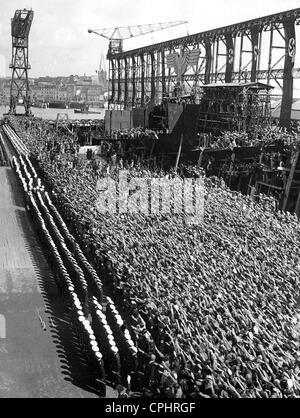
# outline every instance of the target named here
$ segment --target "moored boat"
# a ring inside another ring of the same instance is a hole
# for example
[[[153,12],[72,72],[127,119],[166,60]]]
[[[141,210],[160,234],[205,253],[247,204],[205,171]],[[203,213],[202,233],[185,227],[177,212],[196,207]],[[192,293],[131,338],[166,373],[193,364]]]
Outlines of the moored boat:
[[[68,107],[66,103],[61,101],[56,101],[54,102],[50,102],[48,107],[51,108],[63,109],[67,109]]]

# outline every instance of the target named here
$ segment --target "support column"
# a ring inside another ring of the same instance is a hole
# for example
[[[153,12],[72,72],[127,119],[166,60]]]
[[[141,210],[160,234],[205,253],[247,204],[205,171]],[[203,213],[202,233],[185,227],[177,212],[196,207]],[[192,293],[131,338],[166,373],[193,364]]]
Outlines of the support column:
[[[128,107],[128,63],[127,58],[124,58],[124,67],[125,71],[124,76],[124,109],[126,110]]]
[[[143,54],[140,56],[141,60],[141,106],[143,107],[145,103],[145,58]]]
[[[132,56],[132,108],[135,107],[136,103],[136,61],[134,56]]]
[[[119,58],[117,62],[118,64],[118,92],[117,97],[118,105],[122,104],[121,103],[122,88],[121,85],[121,61]]]
[[[242,32],[240,39],[240,48],[239,65],[239,71],[238,69],[239,74],[238,79],[240,83],[241,81],[242,76],[243,62],[243,47],[244,39],[244,35]]]
[[[251,78],[251,82],[256,82],[257,80],[258,61],[260,53],[261,53],[259,45],[259,40],[260,34],[259,27],[253,27],[251,30],[251,35],[252,55]]]
[[[284,26],[285,40],[285,60],[283,80],[283,91],[281,107],[280,122],[280,126],[287,128],[291,127],[290,126],[293,95],[293,79],[294,81],[293,73],[295,62],[296,47],[295,24],[295,18],[291,18],[293,19],[286,20],[283,25]]]
[[[270,83],[271,75],[272,64],[273,48],[274,34],[274,30],[273,25],[270,30],[270,39],[269,52],[268,69],[267,81],[268,85]]]
[[[225,82],[225,83],[229,83],[232,82],[232,78],[234,62],[234,53],[235,53],[234,49],[234,45],[233,38],[231,34],[229,34],[225,36],[226,48],[227,59],[226,60]]]
[[[204,82],[205,84],[209,84],[210,82],[211,71],[212,63],[212,55],[211,46],[211,42],[205,42],[206,61],[205,68],[205,78]]]
[[[151,104],[154,104],[155,100],[156,87],[155,82],[155,57],[153,51],[150,55],[151,59],[151,97],[150,95]]]
[[[165,52],[163,49],[161,52],[161,61],[162,69],[161,73],[162,79],[162,97],[164,98],[166,95],[166,82],[165,65]]]
[[[161,55],[159,51],[157,51],[156,53],[155,51],[156,62],[156,66],[155,85],[155,93],[154,104],[156,104],[161,103],[162,99],[161,87],[162,67],[161,59]]]
[[[113,104],[115,101],[115,63],[113,59],[111,59],[109,60],[110,70],[111,80],[110,84],[111,90],[111,94],[109,102],[109,104]]]
[[[218,37],[215,44],[216,46],[214,57],[215,61],[214,63],[215,67],[214,71],[215,73],[215,80],[213,81],[217,82],[218,78],[218,74],[219,58],[219,51],[220,41]]]

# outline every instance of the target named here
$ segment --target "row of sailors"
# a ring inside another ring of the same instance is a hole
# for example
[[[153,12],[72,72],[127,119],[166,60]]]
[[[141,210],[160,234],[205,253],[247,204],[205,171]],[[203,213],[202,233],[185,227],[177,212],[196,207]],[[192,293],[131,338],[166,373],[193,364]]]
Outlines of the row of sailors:
[[[87,318],[88,313],[85,307],[81,302],[75,290],[74,285],[58,251],[46,227],[42,231],[41,242],[46,242],[50,243],[52,251],[49,252],[51,259],[57,261],[54,263],[56,276],[59,281],[59,287],[63,287],[63,295],[67,302],[68,307],[71,312],[72,322],[76,331],[82,351],[84,352],[91,370],[98,382],[99,395],[105,396],[105,380],[106,376],[102,351],[101,352],[93,330]],[[38,211],[37,205],[33,203],[33,207],[35,210],[35,214],[38,219],[43,221],[43,219]]]
[[[103,356],[101,352],[93,330],[87,318],[87,314],[77,294],[73,283],[56,246],[47,228],[44,220],[32,192],[28,190],[26,181],[21,172],[19,163],[14,156],[13,162],[19,178],[23,186],[24,191],[27,196],[26,201],[35,221],[40,239],[44,244],[47,251],[48,257],[51,261],[56,275],[63,283],[63,293],[66,299],[71,312],[72,322],[77,333],[80,345],[86,356],[90,367],[98,382],[99,393],[105,397],[105,380],[106,374],[105,372]]]
[[[102,310],[102,306],[98,301],[96,297],[92,298],[91,309],[89,306],[85,283],[81,282],[81,288],[77,282],[79,299],[75,290],[75,286],[71,280],[67,270],[62,262],[62,258],[71,257],[72,263],[77,264],[73,257],[69,252],[61,255],[56,245],[58,241],[63,239],[54,223],[53,219],[47,209],[39,191],[36,192],[36,198],[33,197],[32,193],[28,188],[16,159],[14,159],[16,169],[24,187],[24,191],[29,194],[29,208],[39,228],[37,228],[41,239],[45,246],[46,252],[56,276],[57,284],[62,293],[68,300],[68,304],[71,305],[74,314],[72,317],[78,331],[83,323],[88,335],[80,333],[80,341],[84,343],[86,353],[93,372],[96,370],[97,379],[100,384],[102,394],[103,392],[103,381],[105,376],[116,385],[121,383],[121,366],[119,352],[113,336],[113,333],[107,322],[106,318]],[[104,349],[104,361],[102,354],[97,350],[96,339],[94,332],[89,324],[88,317],[91,318],[97,336],[97,340],[101,342],[101,348]],[[120,316],[116,311],[115,307],[111,305],[110,312],[117,314],[116,323],[123,322]],[[128,341],[128,345],[134,345],[127,333],[124,340]],[[54,236],[55,244],[48,230],[49,226]],[[91,355],[90,350],[86,348],[89,347],[96,355],[96,365],[95,362],[95,355]],[[99,360],[101,356],[101,368],[99,370]],[[82,295],[82,286],[85,291]],[[79,300],[83,298],[83,304]],[[104,365],[107,364],[105,372]],[[70,300],[74,302],[70,304]],[[29,174],[26,169],[26,174]],[[134,346],[133,351],[136,350]]]
[[[74,256],[79,266],[82,270],[86,279],[88,286],[89,290],[89,294],[96,296],[101,304],[103,300],[103,294],[102,283],[93,267],[91,265],[87,260],[78,244],[75,239],[70,233],[64,221],[54,205],[53,204],[47,192],[45,192],[44,196],[44,200],[46,205],[50,212],[65,241],[66,245],[69,250]]]
[[[44,202],[40,193],[38,191],[37,196],[37,203],[40,210],[42,214],[48,229],[50,233],[53,238],[58,250],[61,257],[69,273],[72,278],[75,288],[84,306],[84,310],[87,316],[88,314],[88,285],[82,270],[78,265],[76,260],[72,254],[68,249],[65,243],[64,239],[58,229],[49,211]],[[58,278],[59,281],[59,275]]]
[[[5,133],[9,138],[12,145],[16,152],[21,155],[27,155],[30,153],[29,152],[27,148],[24,144],[23,142],[13,129],[9,125],[5,124],[3,125],[3,129]]]
[[[3,165],[7,165],[9,160],[8,157],[4,141],[3,137],[0,131],[0,166]]]
[[[132,379],[133,387],[138,388],[149,384],[164,374],[165,368],[155,361],[155,355],[149,357],[142,344],[143,336],[132,338],[113,302],[110,298],[106,297],[104,303],[94,296],[89,298],[87,281],[73,283],[62,261],[69,257],[72,265],[78,265],[73,256],[68,250],[62,253],[57,249],[58,242],[66,250],[66,244],[61,244],[64,239],[60,232],[72,241],[73,246],[75,241],[47,193],[43,193],[44,201],[38,189],[34,200],[31,192],[31,207],[34,211],[34,218],[39,220],[42,231],[41,241],[45,243],[47,255],[56,274],[57,284],[62,293],[67,299],[72,311],[74,311],[73,318],[77,331],[83,323],[87,331],[92,331],[87,335],[80,333],[80,341],[84,341],[85,350],[91,369],[96,374],[101,394],[105,392],[104,377],[116,385],[125,384]],[[80,253],[82,260],[89,264],[77,243],[77,257]],[[101,341],[101,353],[96,350],[96,341]],[[60,230],[56,227],[53,217],[60,226]],[[51,230],[55,243],[48,231],[47,227]],[[98,363],[101,356],[101,368]],[[46,225],[43,218],[47,218]],[[70,302],[74,302],[74,296],[76,304]],[[44,216],[42,217],[40,209]]]

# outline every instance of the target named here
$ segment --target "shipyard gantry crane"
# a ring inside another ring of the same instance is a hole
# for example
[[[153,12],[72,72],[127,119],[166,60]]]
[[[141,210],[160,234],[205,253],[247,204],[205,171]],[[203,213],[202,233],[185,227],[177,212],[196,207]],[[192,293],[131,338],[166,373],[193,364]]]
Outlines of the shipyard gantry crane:
[[[148,24],[129,26],[107,28],[97,29],[96,30],[88,29],[88,33],[93,33],[109,40],[109,44],[108,57],[114,54],[121,53],[123,52],[123,40],[129,39],[162,30],[181,25],[189,23],[186,21],[171,21],[173,22],[156,23],[152,24]]]
[[[12,60],[10,66],[12,70],[12,74],[10,92],[10,109],[9,113],[14,114],[16,113],[16,105],[22,101],[25,108],[25,113],[28,117],[30,113],[30,89],[28,77],[28,70],[31,68],[28,59],[28,39],[34,13],[32,10],[22,9],[24,10],[16,10],[14,16],[11,20],[12,51]]]
[[[107,59],[109,60],[109,80],[113,79],[112,78],[112,74],[115,74],[116,68],[111,65],[113,57],[123,52],[123,40],[129,39],[162,30],[181,25],[189,23],[186,21],[174,21],[170,22],[159,23],[129,26],[118,27],[98,29],[96,30],[88,29],[88,33],[93,33],[104,38],[109,40],[109,47],[107,55]],[[114,82],[109,82],[109,108],[114,101],[113,98],[115,89]],[[121,78],[121,74],[125,67],[122,70],[120,66],[118,69],[119,79]]]

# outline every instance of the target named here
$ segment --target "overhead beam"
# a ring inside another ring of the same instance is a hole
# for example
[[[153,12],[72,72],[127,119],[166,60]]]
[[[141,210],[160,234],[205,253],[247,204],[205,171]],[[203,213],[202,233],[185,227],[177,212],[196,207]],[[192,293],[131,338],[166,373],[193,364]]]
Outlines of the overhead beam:
[[[179,79],[181,84],[179,91],[188,94],[191,90],[197,91],[198,86],[214,82],[229,82],[266,80],[281,87],[283,93],[286,112],[282,117],[283,126],[287,126],[290,115],[290,109],[292,98],[293,78],[300,78],[300,68],[295,68],[288,54],[290,50],[292,36],[295,31],[295,27],[300,24],[300,8],[295,9],[200,33],[155,44],[125,52],[108,55],[110,63],[110,84],[111,99],[110,104],[130,107],[147,105],[149,101],[154,105],[161,103],[162,98],[173,96]],[[269,56],[264,68],[261,68],[261,55]],[[282,56],[278,60],[278,50],[273,54],[276,48],[282,49]],[[280,33],[279,41],[273,38],[274,33]],[[132,63],[131,70],[128,74],[128,63]],[[293,28],[287,30],[287,21]]]
[[[263,31],[269,30],[274,22],[283,26],[284,21],[291,18],[295,19],[297,25],[300,23],[300,8],[290,10],[262,17],[239,23],[206,31],[192,35],[186,36],[163,42],[154,44],[124,52],[119,54],[114,54],[119,58],[124,58],[128,55],[137,55],[156,52],[162,49],[174,49],[178,48],[182,45],[190,46],[196,43],[202,43],[228,35],[236,35],[250,31],[254,26]],[[112,57],[108,55],[108,59]]]

